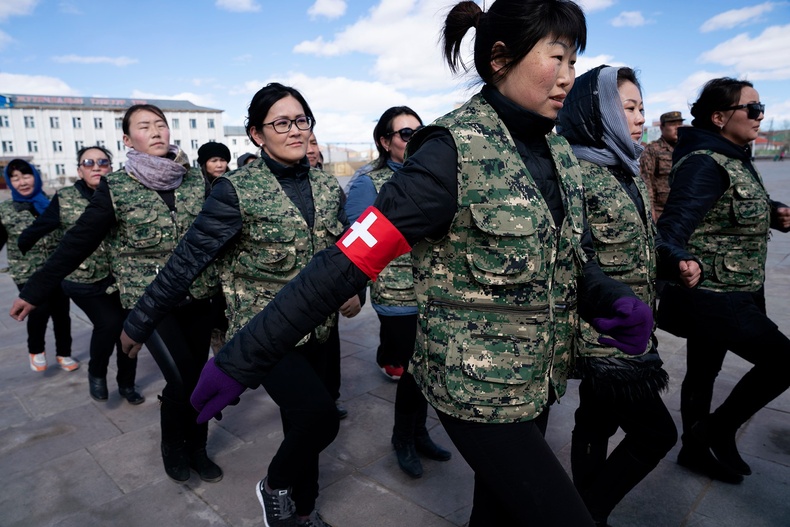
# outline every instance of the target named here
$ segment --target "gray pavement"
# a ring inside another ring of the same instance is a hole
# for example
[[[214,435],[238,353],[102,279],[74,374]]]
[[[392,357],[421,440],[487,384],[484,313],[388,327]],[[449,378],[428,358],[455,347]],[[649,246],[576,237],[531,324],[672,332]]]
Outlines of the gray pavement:
[[[168,479],[161,466],[157,398],[165,382],[146,349],[140,355],[137,385],[147,399],[141,406],[130,406],[113,390],[107,403],[97,403],[87,396],[87,366],[90,325],[83,313],[73,306],[73,355],[84,364],[77,372],[63,372],[54,365],[54,345],[48,335],[50,369],[38,374],[28,368],[25,325],[0,314],[0,526],[188,526],[259,527],[264,524],[254,491],[282,437],[278,409],[262,389],[244,394],[240,404],[225,411],[223,420],[210,422],[208,451],[226,473],[221,483],[202,483],[195,474],[183,485]],[[322,454],[319,507],[326,520],[336,527],[408,526],[441,527],[462,526],[468,521],[473,487],[471,471],[454,449],[433,413],[430,420],[434,439],[452,449],[455,457],[447,463],[424,460],[425,476],[414,481],[398,470],[390,443],[395,385],[383,377],[374,363],[379,322],[368,306],[356,319],[341,321],[343,387],[342,399],[349,412],[334,443]],[[690,472],[676,464],[677,445],[650,475],[617,507],[610,519],[612,526],[776,527],[790,524],[790,397],[786,392],[753,417],[739,432],[738,447],[755,472],[739,485],[727,485]],[[788,333],[790,329],[790,235],[775,233],[770,243],[767,286],[769,314]],[[569,445],[575,407],[578,403],[577,384],[572,382],[567,395],[552,410],[547,439],[564,466],[569,470]],[[672,382],[664,398],[679,427],[679,389],[685,367],[685,340],[660,332],[660,349]],[[773,198],[790,204],[790,163],[757,162]],[[720,401],[750,366],[730,353],[716,384],[715,401]],[[17,291],[7,274],[0,274],[0,311],[6,313]],[[0,255],[0,267],[5,267],[5,250]]]

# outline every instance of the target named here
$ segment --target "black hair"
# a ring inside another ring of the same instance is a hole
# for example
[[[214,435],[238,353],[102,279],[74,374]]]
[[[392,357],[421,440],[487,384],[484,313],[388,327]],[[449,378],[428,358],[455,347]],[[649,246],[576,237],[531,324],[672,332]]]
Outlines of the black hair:
[[[14,159],[8,163],[7,168],[7,173],[9,177],[13,174],[11,173],[16,170],[23,174],[35,175],[31,164],[21,159]]]
[[[697,100],[691,106],[690,110],[693,117],[692,126],[714,132],[720,133],[719,127],[713,123],[711,118],[713,113],[738,104],[741,96],[741,92],[744,87],[754,87],[751,82],[727,77],[711,79],[703,87]]]
[[[634,84],[639,90],[641,93],[641,85],[637,77],[637,74],[635,70],[629,67],[620,67],[617,72],[617,87],[619,88],[625,82],[630,82]]]
[[[382,145],[380,139],[389,135],[393,132],[392,125],[394,119],[400,115],[410,115],[414,117],[419,121],[421,126],[424,123],[416,112],[407,106],[396,106],[388,109],[383,113],[373,130],[373,137],[378,153],[378,157],[372,170],[382,169],[390,158],[390,154]]]
[[[455,5],[447,15],[442,33],[445,59],[453,73],[467,69],[460,56],[462,39],[470,28],[476,28],[474,47],[474,64],[479,77],[487,83],[494,83],[505,77],[534,47],[542,39],[549,36],[559,39],[567,39],[581,54],[586,46],[587,27],[583,10],[572,0],[496,0],[485,13],[474,1],[463,1]],[[505,59],[506,65],[495,73],[490,64],[493,58]],[[494,44],[500,40],[505,46],[494,56]]]
[[[110,162],[112,162],[112,155],[105,147],[97,145],[93,145],[95,146],[90,146],[84,147],[78,150],[77,155],[77,160],[78,166],[84,154],[88,151],[94,149],[100,150],[104,155],[106,155]]]
[[[150,111],[163,119],[165,123],[169,125],[163,111],[157,106],[150,104],[137,104],[128,108],[125,113],[122,122],[122,130],[125,135],[129,135],[130,129],[130,119],[133,114],[139,111]]]
[[[262,125],[266,116],[273,105],[278,101],[288,96],[292,96],[300,103],[303,108],[305,115],[311,118],[315,125],[315,119],[311,109],[304,98],[299,91],[294,88],[277,83],[270,83],[258,91],[253,97],[248,108],[248,115],[245,122],[245,129],[247,134],[250,139],[256,146],[260,147],[250,132],[253,128],[262,134]]]

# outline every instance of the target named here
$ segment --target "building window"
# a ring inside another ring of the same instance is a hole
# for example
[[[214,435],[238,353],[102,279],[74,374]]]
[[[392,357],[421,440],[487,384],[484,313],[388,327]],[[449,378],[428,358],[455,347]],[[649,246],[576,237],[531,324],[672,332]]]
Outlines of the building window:
[[[189,125],[191,129],[196,129],[197,127],[197,123],[196,119],[189,119]]]
[[[174,140],[174,142],[175,146],[176,146],[180,147],[181,145],[181,140]]]
[[[55,169],[56,175],[61,176],[65,175],[65,165],[63,164],[55,164]]]
[[[80,140],[76,140],[78,141],[75,141],[75,151],[77,151],[81,150],[84,146],[84,142]]]
[[[25,128],[35,128],[35,124],[34,117],[32,116],[24,116],[24,122]]]
[[[27,144],[28,152],[31,153],[37,153],[38,151],[38,146],[37,141],[28,141]]]
[[[120,130],[123,128],[123,119],[121,118],[115,118],[115,129]]]
[[[191,143],[192,149],[197,149],[199,145],[198,142],[198,140],[194,139],[190,141],[192,142]]]
[[[103,129],[103,121],[101,117],[95,117],[94,120],[94,128],[97,129]]]
[[[4,115],[0,115],[0,127],[3,127],[8,128],[9,126],[9,121],[8,116]]]
[[[249,146],[250,145],[250,141],[249,139],[245,139],[244,141],[246,146]]]
[[[63,151],[62,142],[63,141],[53,141],[53,151],[56,152],[61,152]]]
[[[209,129],[214,129],[215,127],[215,120],[212,118],[208,118],[207,121],[207,125]]]
[[[55,116],[51,116],[53,117],[50,117],[50,127],[54,129],[59,129],[60,127],[59,121],[59,117]]]
[[[73,128],[77,129],[82,128],[82,124],[81,117],[73,117],[72,120],[73,124]]]
[[[105,141],[103,140],[99,140],[96,142],[97,146],[103,147],[104,149],[105,145]]]
[[[13,153],[14,151],[13,146],[13,142],[11,141],[2,141],[2,151],[4,154],[7,153]]]
[[[237,143],[237,139],[233,138],[235,139],[232,139],[232,145],[234,145],[234,147]]]
[[[195,158],[192,162],[193,169],[194,168],[200,168],[198,161]]]
[[[123,151],[125,146],[121,140],[118,140],[116,144],[117,144],[117,150],[119,151]]]
[[[180,119],[178,118],[173,118],[171,121],[171,125],[173,129],[179,129],[180,127]]]

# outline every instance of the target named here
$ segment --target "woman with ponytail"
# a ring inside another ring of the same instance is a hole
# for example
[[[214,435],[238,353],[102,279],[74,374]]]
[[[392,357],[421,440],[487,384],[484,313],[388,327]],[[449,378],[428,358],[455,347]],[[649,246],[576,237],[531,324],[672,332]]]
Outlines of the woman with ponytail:
[[[564,394],[571,355],[573,331],[578,313],[606,332],[608,343],[629,354],[644,352],[652,329],[652,310],[625,285],[606,277],[598,267],[584,217],[583,190],[578,162],[566,140],[550,131],[575,78],[574,62],[586,44],[586,21],[580,7],[569,0],[497,0],[485,14],[475,2],[461,2],[450,10],[444,26],[444,53],[452,70],[466,69],[459,57],[465,34],[475,27],[475,68],[486,85],[465,104],[415,133],[408,143],[406,161],[380,189],[373,205],[365,210],[338,243],[321,252],[257,315],[228,342],[196,387],[204,411],[217,414],[238,395],[227,387],[234,379],[248,384],[262,378],[316,325],[382,271],[392,259],[411,251],[418,324],[415,348],[409,370],[461,455],[475,472],[474,501],[469,526],[593,526],[584,503],[544,437],[549,404]]]

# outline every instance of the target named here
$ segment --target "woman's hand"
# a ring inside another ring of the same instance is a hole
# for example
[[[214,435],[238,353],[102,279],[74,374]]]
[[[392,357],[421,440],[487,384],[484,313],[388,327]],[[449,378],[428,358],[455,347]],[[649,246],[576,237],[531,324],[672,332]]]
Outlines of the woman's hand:
[[[136,358],[139,352],[142,347],[142,343],[135,342],[131,337],[130,338],[124,329],[120,336],[121,347],[122,351],[131,358]]]
[[[684,260],[679,262],[679,272],[680,270],[679,278],[682,284],[689,288],[695,288],[701,277],[701,270],[698,263],[693,260]]]
[[[358,295],[354,295],[349,299],[340,307],[339,311],[341,315],[347,318],[352,318],[358,314],[361,310],[361,306],[360,301]]]

